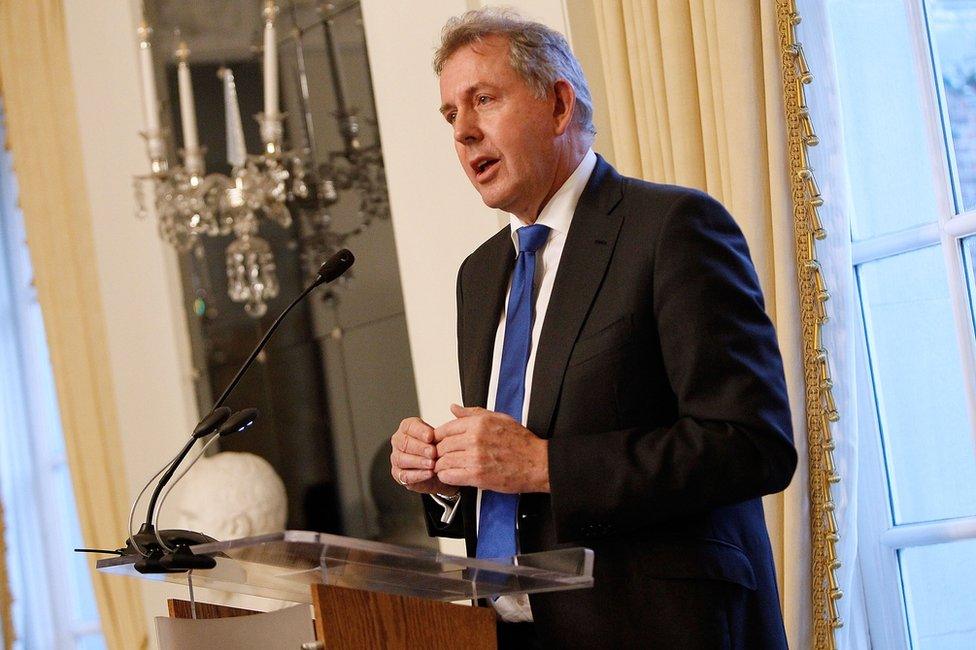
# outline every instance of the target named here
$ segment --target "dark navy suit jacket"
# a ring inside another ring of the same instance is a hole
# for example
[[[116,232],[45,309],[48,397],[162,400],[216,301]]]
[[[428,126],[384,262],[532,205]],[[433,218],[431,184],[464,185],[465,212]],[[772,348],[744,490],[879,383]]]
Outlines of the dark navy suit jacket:
[[[723,206],[702,192],[622,177],[600,157],[573,216],[538,345],[527,428],[549,441],[551,494],[523,494],[519,506],[519,541],[522,554],[578,544],[595,550],[594,588],[530,596],[534,618],[543,641],[554,647],[726,648],[785,648],[786,644],[769,541],[760,496],[786,489],[797,463],[781,358],[743,235]],[[465,406],[486,406],[495,334],[515,258],[508,226],[472,253],[461,266],[458,281],[458,333],[460,373]],[[448,527],[440,523],[441,508],[425,497],[428,528],[432,534],[465,537],[471,554],[475,538],[475,489],[465,488],[459,515]]]

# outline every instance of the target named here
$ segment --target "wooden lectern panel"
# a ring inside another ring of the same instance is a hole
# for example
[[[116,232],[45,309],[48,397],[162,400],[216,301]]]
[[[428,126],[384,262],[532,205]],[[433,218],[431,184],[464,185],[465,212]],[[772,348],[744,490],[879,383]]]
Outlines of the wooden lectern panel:
[[[329,650],[359,650],[363,648],[384,648],[390,650],[403,650],[421,648],[428,650],[497,650],[495,613],[493,609],[466,606],[424,599],[324,585],[312,585],[312,592],[315,615],[316,635]]]

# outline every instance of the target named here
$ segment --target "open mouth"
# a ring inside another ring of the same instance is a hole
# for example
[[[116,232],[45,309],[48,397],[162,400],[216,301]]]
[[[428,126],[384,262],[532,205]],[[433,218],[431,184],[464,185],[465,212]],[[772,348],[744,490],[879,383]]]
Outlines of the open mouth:
[[[488,158],[478,159],[472,163],[476,176],[479,180],[487,176],[496,166],[500,159]]]

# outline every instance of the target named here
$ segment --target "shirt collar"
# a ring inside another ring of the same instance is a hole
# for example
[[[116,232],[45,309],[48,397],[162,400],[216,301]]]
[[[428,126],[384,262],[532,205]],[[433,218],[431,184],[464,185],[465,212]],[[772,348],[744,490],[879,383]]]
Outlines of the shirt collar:
[[[543,209],[535,223],[545,225],[552,230],[553,234],[560,233],[564,235],[568,232],[578,201],[595,167],[597,160],[595,152],[590,147],[575,170],[551,198]],[[514,215],[510,215],[510,226],[513,243],[518,252],[518,241],[516,230],[526,225]]]

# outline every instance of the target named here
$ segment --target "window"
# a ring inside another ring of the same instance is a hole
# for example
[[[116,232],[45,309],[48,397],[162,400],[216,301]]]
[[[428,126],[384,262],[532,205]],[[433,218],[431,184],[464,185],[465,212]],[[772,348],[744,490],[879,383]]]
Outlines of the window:
[[[93,650],[105,647],[88,570],[91,557],[73,553],[73,548],[82,544],[40,308],[32,284],[32,273],[21,214],[17,206],[17,189],[8,152],[0,145],[0,487],[5,513],[8,573],[14,602],[13,615],[18,648],[57,648]],[[0,144],[7,139],[0,118]]]
[[[976,282],[976,0],[827,0],[826,5],[832,34],[851,199],[851,242],[857,293],[863,319],[858,345],[859,495],[859,550],[873,647],[877,648],[976,648],[976,442],[976,339],[974,333]]]

